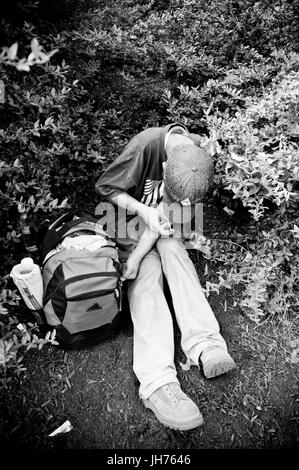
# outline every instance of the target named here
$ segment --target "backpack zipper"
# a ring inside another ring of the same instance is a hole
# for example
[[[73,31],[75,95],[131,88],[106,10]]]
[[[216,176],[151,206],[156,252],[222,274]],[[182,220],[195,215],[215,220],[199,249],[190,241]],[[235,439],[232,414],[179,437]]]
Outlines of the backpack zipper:
[[[45,297],[44,301],[44,305],[60,290],[64,287],[71,283],[76,282],[83,279],[95,277],[105,277],[103,276],[112,277],[118,277],[118,274],[115,272],[97,272],[99,273],[94,273],[84,274],[76,276],[74,276],[62,282],[48,293],[47,297]]]
[[[97,297],[102,296],[108,295],[117,292],[115,291],[119,291],[116,289],[108,289],[104,290],[100,290],[89,292],[84,294],[80,294],[70,297],[66,297],[66,300],[69,301],[76,301],[92,299]]]
[[[48,253],[53,250],[51,250],[44,256],[44,260],[42,262],[42,268],[44,268],[46,263],[54,256],[57,254],[62,252],[63,250],[64,249],[59,249],[61,250],[57,251],[47,258]],[[102,247],[100,248],[112,248],[116,249],[115,243],[114,246],[112,241],[110,245],[108,241],[108,244],[100,246]],[[85,249],[86,253],[94,253],[94,251],[90,251],[86,250]],[[103,257],[106,256],[108,255],[103,255]],[[80,250],[78,251],[82,251],[84,250]],[[114,259],[112,256],[110,257]],[[60,242],[57,243],[61,243],[61,240]],[[55,249],[54,247],[53,249]]]

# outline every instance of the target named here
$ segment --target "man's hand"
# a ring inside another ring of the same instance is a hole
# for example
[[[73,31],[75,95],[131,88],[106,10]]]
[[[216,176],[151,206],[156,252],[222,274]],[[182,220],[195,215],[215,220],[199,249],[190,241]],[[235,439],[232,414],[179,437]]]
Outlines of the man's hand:
[[[136,256],[133,251],[133,253],[128,257],[123,274],[121,278],[121,281],[130,280],[132,280],[136,278],[139,270],[141,259],[140,257]]]
[[[155,208],[144,205],[144,207],[140,213],[140,215],[146,224],[152,231],[156,232],[161,235],[167,236],[173,233],[174,231],[169,221],[165,217],[159,208]]]

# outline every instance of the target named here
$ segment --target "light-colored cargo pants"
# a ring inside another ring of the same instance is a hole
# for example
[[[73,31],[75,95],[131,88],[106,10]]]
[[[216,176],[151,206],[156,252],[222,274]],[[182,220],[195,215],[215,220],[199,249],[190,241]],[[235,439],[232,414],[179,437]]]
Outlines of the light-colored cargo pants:
[[[227,349],[226,344],[219,331],[219,325],[201,287],[195,268],[182,241],[177,239],[166,239],[160,238],[155,247],[144,258],[141,264],[137,278],[128,284],[128,297],[134,329],[133,369],[140,383],[139,393],[142,398],[147,398],[159,387],[170,382],[178,382],[174,362],[174,337],[172,317],[163,292],[163,271],[167,279],[171,294],[177,322],[181,332],[181,345],[186,357],[198,364],[198,357],[204,349],[215,346]]]

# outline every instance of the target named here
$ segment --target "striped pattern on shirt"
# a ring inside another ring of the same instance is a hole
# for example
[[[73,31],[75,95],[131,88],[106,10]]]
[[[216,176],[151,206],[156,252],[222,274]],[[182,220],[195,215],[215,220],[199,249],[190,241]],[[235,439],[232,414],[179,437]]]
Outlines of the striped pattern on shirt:
[[[164,182],[163,180],[156,180],[146,179],[143,191],[143,195],[141,199],[142,204],[148,205],[159,204],[161,201],[163,196]]]

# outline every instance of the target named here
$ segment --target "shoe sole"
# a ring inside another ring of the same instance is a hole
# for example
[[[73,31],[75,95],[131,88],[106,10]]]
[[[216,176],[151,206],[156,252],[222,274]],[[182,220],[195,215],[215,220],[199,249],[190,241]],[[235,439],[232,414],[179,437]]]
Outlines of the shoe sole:
[[[142,400],[144,404],[145,407],[149,409],[153,412],[160,423],[171,429],[176,430],[184,431],[193,429],[203,424],[203,418],[201,414],[196,418],[195,418],[191,421],[186,422],[182,423],[178,423],[167,420],[167,419],[160,415],[155,406],[150,403],[151,402],[146,402]]]
[[[203,366],[203,370],[204,374],[207,379],[213,378],[224,374],[229,372],[237,367],[234,361],[233,360],[228,358],[224,360],[220,358],[218,359],[214,359],[209,361]]]

